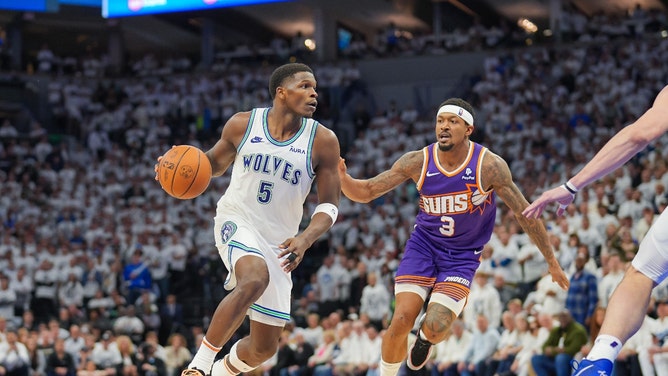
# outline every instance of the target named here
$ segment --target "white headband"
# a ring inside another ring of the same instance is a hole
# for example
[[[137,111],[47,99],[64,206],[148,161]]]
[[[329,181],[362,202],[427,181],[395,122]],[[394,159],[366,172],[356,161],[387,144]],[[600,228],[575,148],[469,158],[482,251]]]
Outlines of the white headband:
[[[441,107],[437,112],[437,116],[443,113],[451,113],[456,115],[463,119],[467,123],[473,126],[473,118],[472,114],[465,109],[459,106],[455,105],[448,104]]]

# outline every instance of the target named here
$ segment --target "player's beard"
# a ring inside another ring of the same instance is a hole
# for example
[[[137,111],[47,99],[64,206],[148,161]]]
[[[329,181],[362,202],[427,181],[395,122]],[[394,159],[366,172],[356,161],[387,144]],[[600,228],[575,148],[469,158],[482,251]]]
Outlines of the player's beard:
[[[446,152],[451,150],[454,146],[454,144],[443,145],[439,143],[438,142],[438,147],[440,151]]]

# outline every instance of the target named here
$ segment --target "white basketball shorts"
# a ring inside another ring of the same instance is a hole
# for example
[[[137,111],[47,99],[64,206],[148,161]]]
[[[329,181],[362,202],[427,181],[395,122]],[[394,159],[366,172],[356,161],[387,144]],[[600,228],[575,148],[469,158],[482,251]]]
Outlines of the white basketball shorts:
[[[216,246],[229,274],[225,282],[225,289],[230,290],[235,289],[237,282],[237,277],[235,273],[235,265],[240,258],[247,256],[261,257],[265,262],[269,272],[270,282],[263,294],[248,310],[249,319],[269,325],[283,327],[290,319],[291,296],[292,282],[290,273],[286,273],[281,267],[278,255],[281,252],[277,245],[270,244],[252,227],[241,218],[228,215],[219,215],[214,218],[214,234]]]
[[[633,267],[657,283],[661,283],[668,275],[668,210],[664,210],[650,229],[640,244],[638,252],[632,262]]]

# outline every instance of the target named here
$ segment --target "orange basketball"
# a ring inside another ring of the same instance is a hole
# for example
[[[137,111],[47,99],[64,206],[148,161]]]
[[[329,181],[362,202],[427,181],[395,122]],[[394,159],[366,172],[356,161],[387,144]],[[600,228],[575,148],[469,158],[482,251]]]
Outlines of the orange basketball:
[[[207,189],[212,175],[212,168],[209,160],[203,151],[194,146],[186,145],[179,145],[172,148],[164,154],[160,160],[158,167],[158,179],[163,189],[170,195],[179,199],[191,199],[200,195]]]

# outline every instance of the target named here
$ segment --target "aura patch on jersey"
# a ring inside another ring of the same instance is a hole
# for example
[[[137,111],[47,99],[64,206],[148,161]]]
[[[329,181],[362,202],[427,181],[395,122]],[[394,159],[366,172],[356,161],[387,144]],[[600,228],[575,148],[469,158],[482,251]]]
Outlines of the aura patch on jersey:
[[[237,230],[237,226],[234,222],[228,221],[226,221],[221,227],[221,239],[223,244],[226,244],[234,234]]]
[[[278,176],[283,180],[293,185],[299,184],[303,173],[300,169],[296,169],[294,165],[285,159],[270,154],[255,153],[243,155],[243,167],[245,172],[252,171],[268,175]],[[302,154],[301,149],[297,149],[301,155]]]

